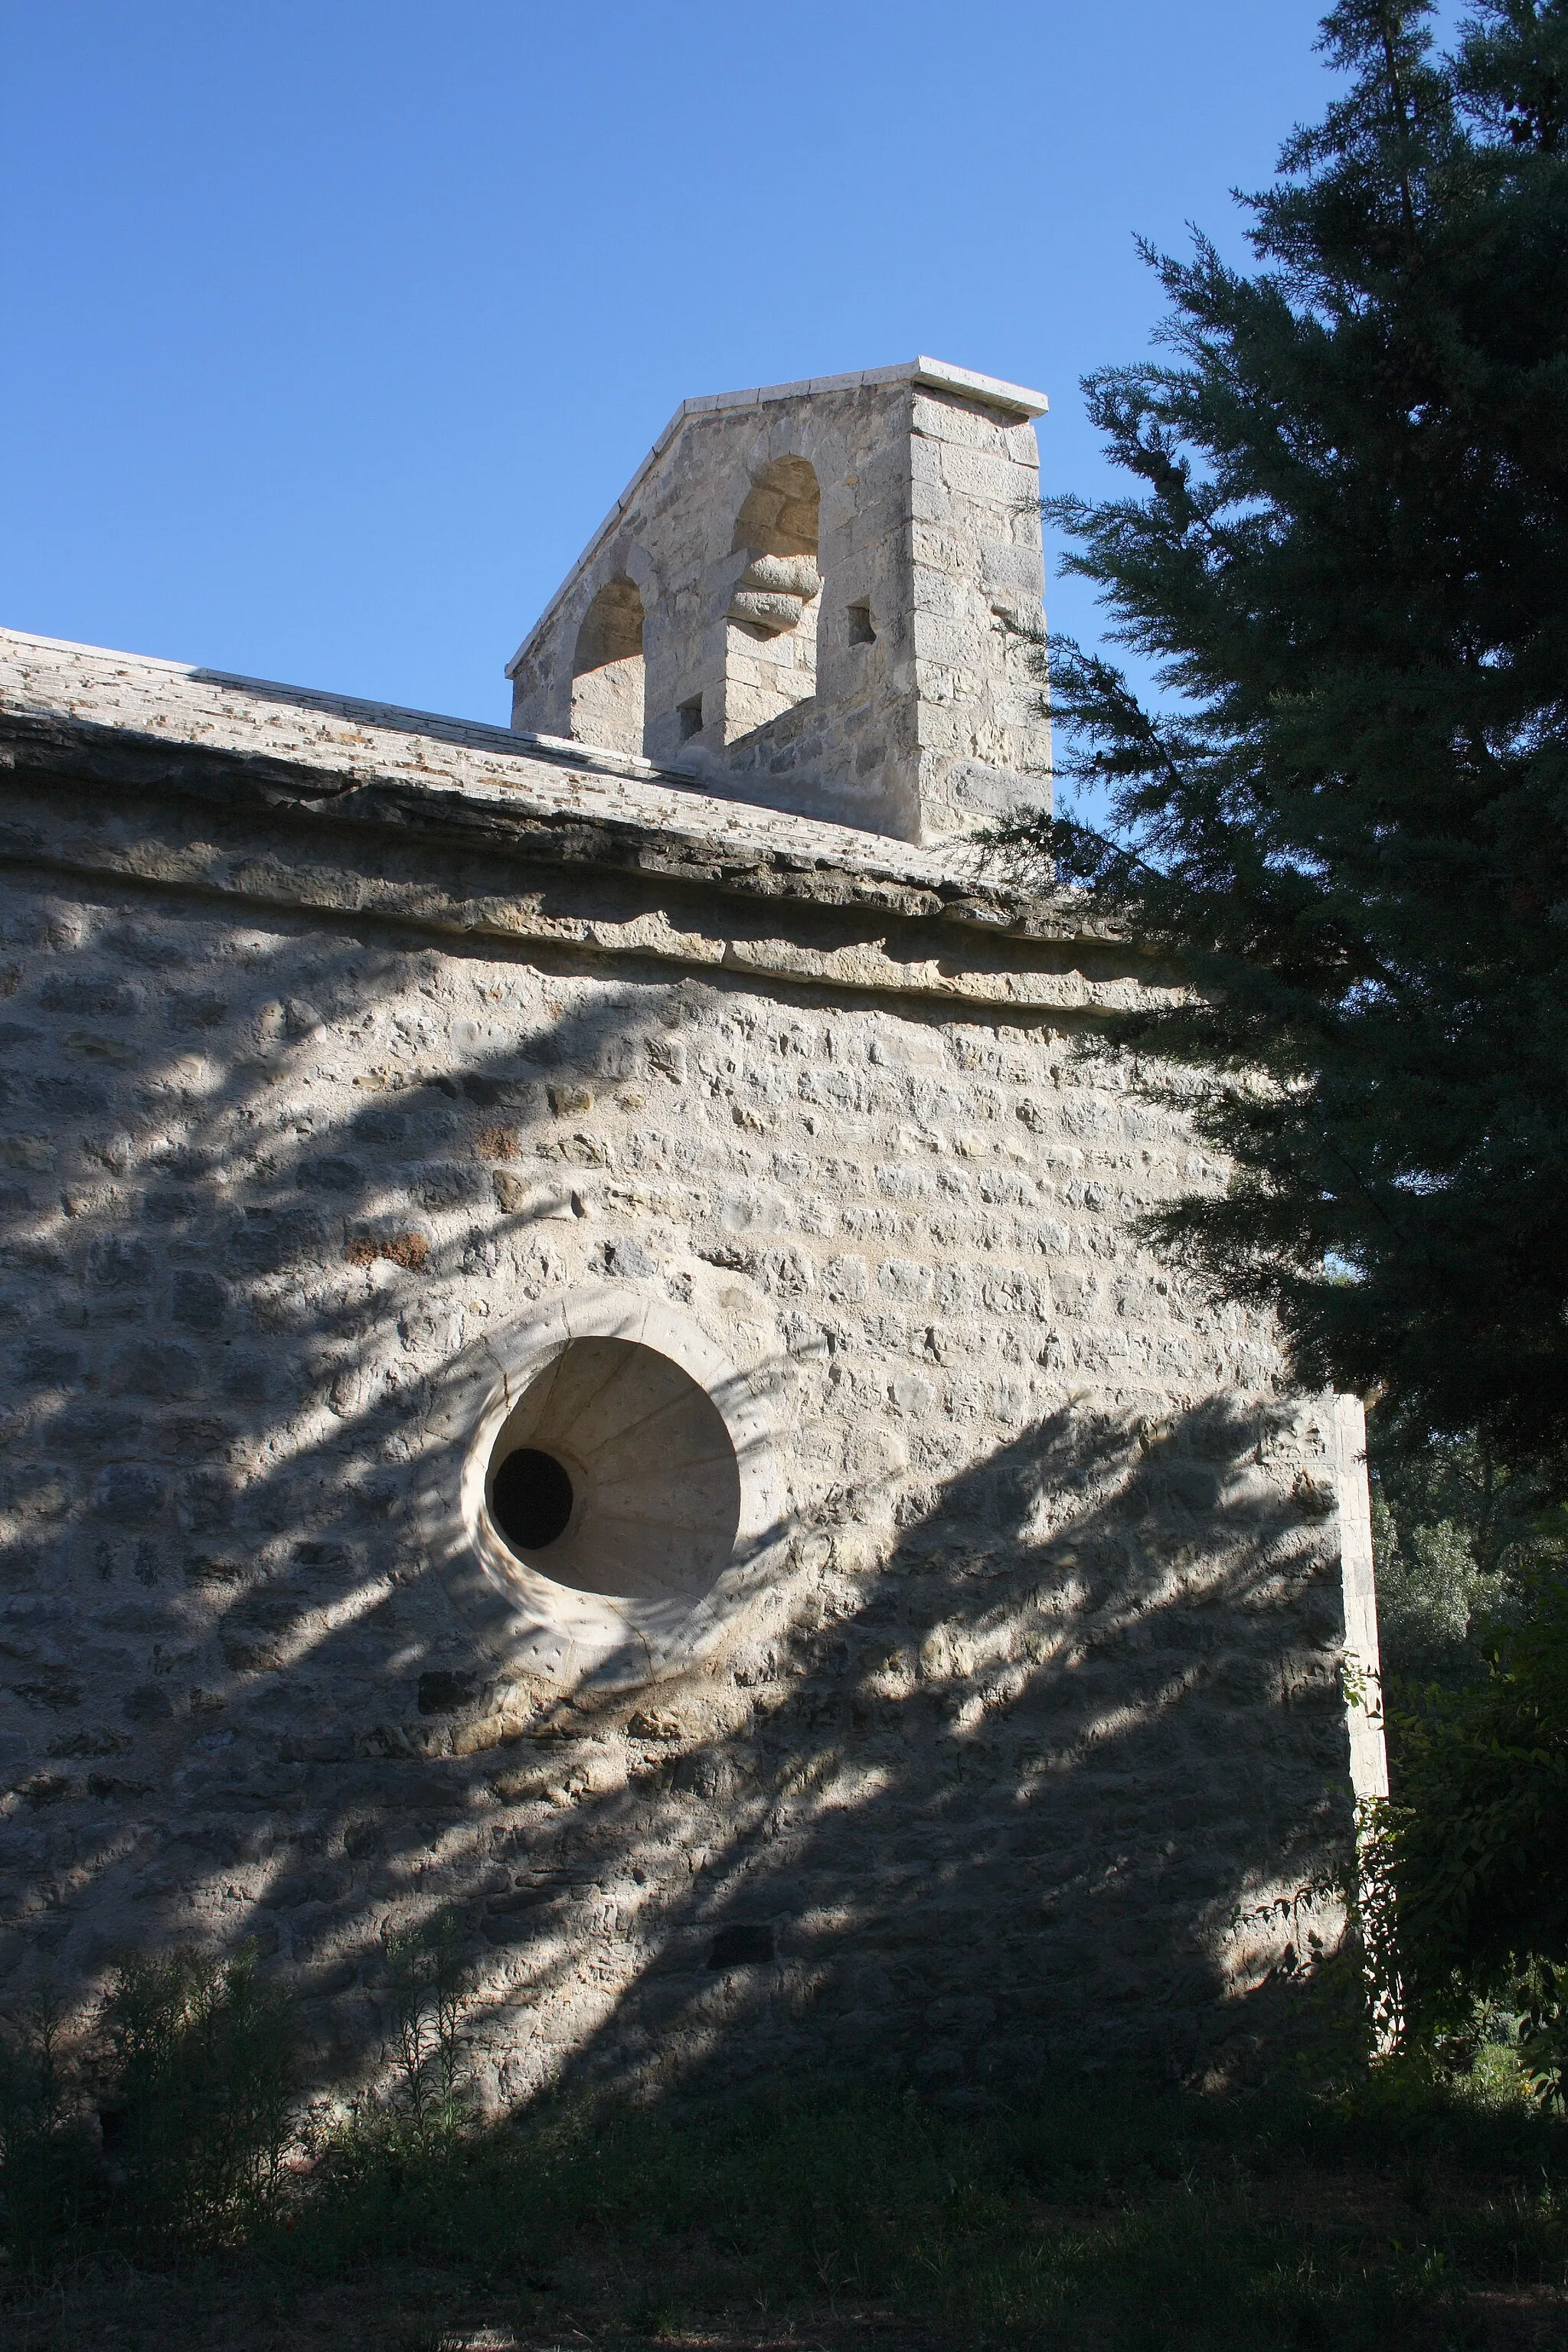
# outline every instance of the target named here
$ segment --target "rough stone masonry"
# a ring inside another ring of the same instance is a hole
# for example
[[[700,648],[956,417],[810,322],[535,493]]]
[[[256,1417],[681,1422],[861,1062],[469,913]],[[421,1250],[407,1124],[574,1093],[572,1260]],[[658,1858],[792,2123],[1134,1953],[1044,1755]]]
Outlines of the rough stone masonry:
[[[300,1988],[321,2079],[373,2076],[384,2048],[383,1930],[456,1916],[476,1969],[473,2062],[496,2102],[558,2078],[850,2063],[972,2099],[1068,2057],[1226,2064],[1270,2027],[1278,1986],[1334,1941],[1355,1796],[1379,1786],[1381,1738],[1340,1672],[1376,1657],[1358,1410],[1289,1391],[1270,1329],[1141,1251],[1128,1221],[1176,1191],[1225,1178],[1134,1066],[1079,1054],[1102,1014],[1171,980],[1082,893],[1021,894],[962,837],[991,810],[1045,794],[1039,719],[1017,653],[1040,636],[1032,394],[929,362],[685,406],[514,665],[521,733],[10,634],[0,639],[0,1977],[7,2007],[47,1982],[85,2000],[128,1950],[251,1941]]]

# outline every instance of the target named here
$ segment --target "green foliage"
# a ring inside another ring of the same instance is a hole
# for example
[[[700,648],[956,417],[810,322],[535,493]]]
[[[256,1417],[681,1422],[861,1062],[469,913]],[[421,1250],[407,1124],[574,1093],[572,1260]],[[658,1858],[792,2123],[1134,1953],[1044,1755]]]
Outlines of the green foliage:
[[[398,2217],[431,2181],[450,2184],[462,2174],[471,2106],[462,2024],[472,2000],[472,1969],[465,1956],[463,1923],[452,1914],[439,1911],[412,1928],[382,1932],[389,2084],[381,2095],[360,2100],[325,2145],[320,2183],[333,2212],[354,2215],[367,2242],[397,2243]],[[466,2210],[450,2216],[458,2242],[474,2227],[474,2213]],[[442,2242],[441,2224],[433,2214],[426,2217],[432,2247]]]
[[[450,2125],[462,2112],[463,2019],[470,1997],[471,1971],[465,1958],[462,1923],[449,1913],[438,1913],[414,1929],[384,1932],[382,1941],[389,1999],[392,2056],[404,2118],[416,2133]]]
[[[1395,1713],[1397,1770],[1394,1797],[1373,1808],[1366,1855],[1368,1943],[1375,1975],[1407,2041],[1417,2042],[1465,2027],[1478,1998],[1498,2000],[1521,2010],[1521,2053],[1536,2090],[1546,2096],[1561,2095],[1568,2053],[1568,1584],[1548,1570],[1526,1580],[1521,1622],[1491,1631],[1485,1640],[1486,1679],[1468,1690],[1427,1689]]]
[[[109,2048],[101,2067],[65,2066],[58,2015],[47,2000],[21,2021],[0,2063],[0,2221],[12,2260],[35,2270],[90,2245],[142,2254],[233,2242],[253,2229],[276,2203],[289,2136],[294,2009],[286,1993],[258,1979],[248,1949],[224,1962],[183,1949],[163,1958],[128,1961],[112,1981],[103,2011]],[[95,2114],[102,2135],[100,2153],[89,2123]]]
[[[1111,2075],[1059,2078],[1042,2095],[963,2115],[901,2092],[826,2083],[654,2102],[547,2098],[512,2121],[374,2146],[350,2129],[252,2238],[252,2275],[288,2284],[291,2309],[330,2282],[342,2341],[342,2288],[353,2280],[376,2347],[414,2282],[427,2310],[432,2283],[446,2275],[468,2315],[463,2329],[423,2328],[421,2344],[466,2339],[482,2310],[521,2341],[620,2340],[630,2328],[748,2343],[788,2340],[801,2314],[889,2319],[943,2341],[1006,2340],[1118,2352],[1230,2352],[1238,2345],[1321,2343],[1380,2351],[1474,2340],[1467,2300],[1477,2289],[1552,2280],[1568,2256],[1568,2124],[1530,2111],[1514,2090],[1438,2084],[1405,2070],[1315,2091],[1289,2085],[1242,2095],[1205,2095]]]
[[[1562,1774],[1568,1751],[1568,1676],[1562,1664],[1568,1601],[1568,1525],[1542,1472],[1503,1465],[1484,1439],[1418,1444],[1375,1412],[1368,1423],[1384,1704],[1394,1801],[1373,1810],[1362,1906],[1379,2011],[1399,2029],[1405,2055],[1416,2065],[1472,2057],[1479,2032],[1505,2035],[1537,2096],[1556,2097],[1562,2079],[1568,1975],[1560,1842],[1568,1822]]]
[[[287,2238],[289,2261],[332,2278],[357,2262],[468,2264],[529,2289],[543,2315],[597,2302],[605,2320],[661,2332],[721,2310],[783,2315],[804,2304],[874,2302],[912,2317],[1020,2334],[1038,2344],[1209,2347],[1279,2339],[1371,2346],[1420,2342],[1462,2277],[1526,2276],[1568,2254],[1568,2136],[1510,2095],[1363,2074],[1341,2089],[1207,2096],[1114,2077],[1058,2080],[1044,2095],[962,2116],[906,2094],[826,2084],[653,2103],[549,2099],[511,2123],[428,2140],[414,2156],[353,2137],[327,2153]],[[1456,2177],[1452,2197],[1391,2251],[1382,2194],[1365,2228],[1317,2226],[1325,2201],[1359,2201],[1350,2176],[1400,2179],[1442,2167]],[[1451,2234],[1457,2210],[1468,2237],[1461,2271]],[[1527,2212],[1515,2191],[1537,2185]]]
[[[389,2008],[409,2021],[409,2065],[389,2103],[330,2133],[309,2168],[279,2171],[282,2076],[261,2052],[288,2041],[287,2004],[243,1963],[216,1966],[186,1954],[126,1969],[113,1988],[111,2095],[124,2119],[105,2165],[93,2166],[45,2012],[20,2107],[5,2109],[6,2300],[18,2312],[17,2276],[46,2269],[59,2313],[84,2273],[121,2280],[132,2335],[146,2333],[151,2264],[178,2263],[195,2302],[300,2310],[313,2281],[331,2284],[336,2340],[381,2344],[412,2285],[426,2308],[438,2275],[482,2284],[531,2340],[703,2328],[702,2315],[725,2314],[725,2340],[793,2333],[792,2312],[870,2304],[914,2322],[1066,2347],[1091,2340],[1111,2352],[1215,2352],[1256,2340],[1390,2347],[1448,2341],[1475,2287],[1553,2276],[1568,2255],[1568,2124],[1530,2114],[1512,2083],[1452,2087],[1412,2074],[1352,2073],[1336,2086],[1206,2095],[1112,2075],[1058,2079],[1045,2093],[961,2115],[898,2091],[816,2084],[647,2103],[550,2096],[508,2122],[459,2115],[460,2060],[423,2074],[438,2029],[455,2050],[465,1994],[448,1965],[453,1938],[437,1925],[391,1955]],[[70,2164],[43,2168],[18,2205],[13,2168],[68,2146]],[[124,2327],[68,2328],[62,2318],[42,2341],[119,2340]],[[433,2324],[417,2341],[455,2340]]]
[[[1405,1691],[1433,1683],[1456,1689],[1485,1679],[1487,1633],[1517,1618],[1531,1577],[1561,1559],[1562,1547],[1552,1531],[1550,1480],[1537,1469],[1502,1463],[1490,1443],[1478,1437],[1415,1442],[1383,1412],[1369,1416],[1369,1464],[1383,1675],[1390,1704],[1402,1706]]]
[[[1475,1678],[1481,1669],[1480,1630],[1485,1619],[1497,1612],[1503,1600],[1502,1578],[1479,1570],[1468,1530],[1455,1518],[1417,1525],[1402,1535],[1382,1497],[1374,1495],[1373,1506],[1373,1539],[1380,1564],[1378,1586],[1380,1632],[1385,1691],[1395,1680],[1409,1677],[1451,1685]]]
[[[292,2006],[284,1991],[259,1978],[249,1948],[222,1963],[186,1948],[162,1958],[138,1958],[121,1967],[110,1991],[104,2011],[112,2050],[110,2095],[101,2113],[118,2225],[132,2242],[219,2242],[245,2229],[275,2198],[289,2135],[293,2033]]]
[[[1236,1296],[1276,1307],[1303,1380],[1386,1394],[1413,1428],[1478,1431],[1521,1459],[1568,1442],[1568,0],[1484,0],[1451,58],[1433,54],[1425,0],[1343,0],[1325,20],[1324,48],[1349,81],[1322,123],[1292,138],[1272,188],[1250,200],[1258,271],[1235,270],[1200,236],[1189,260],[1152,257],[1169,299],[1166,363],[1106,370],[1087,383],[1090,411],[1137,489],[1104,503],[1056,499],[1047,509],[1076,544],[1068,565],[1101,588],[1118,636],[1161,681],[1160,707],[1148,709],[1110,660],[1058,644],[1051,684],[1066,775],[1110,791],[1111,833],[1036,814],[1001,837],[1100,889],[1195,985],[1184,1001],[1128,1018],[1114,1039],[1177,1065],[1200,1129],[1236,1166],[1227,1191],[1184,1199],[1151,1230]]]
[[[1543,1473],[1503,1465],[1485,1439],[1419,1444],[1375,1412],[1368,1425],[1385,1714],[1394,1801],[1373,1810],[1363,1906],[1378,2007],[1415,2063],[1472,2053],[1479,2026],[1508,2032],[1536,2095],[1558,2096],[1568,2051],[1568,1921],[1562,1880],[1563,1839],[1568,1832],[1568,1672],[1563,1667],[1568,1611],[1568,1527]]]
[[[61,2020],[55,2000],[47,1993],[31,2004],[0,2050],[0,2241],[31,2268],[48,2264],[73,2246],[83,2224],[88,2171],[86,2134],[74,2103],[61,2050]]]

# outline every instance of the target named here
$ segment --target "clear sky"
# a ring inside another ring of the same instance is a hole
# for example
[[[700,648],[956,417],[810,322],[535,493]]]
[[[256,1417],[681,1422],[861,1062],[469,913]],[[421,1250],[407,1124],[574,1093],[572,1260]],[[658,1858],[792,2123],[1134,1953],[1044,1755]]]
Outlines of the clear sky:
[[[1240,249],[1230,187],[1261,184],[1291,123],[1320,112],[1331,85],[1313,50],[1319,0],[795,0],[786,8],[717,0],[5,0],[0,6],[0,281],[8,356],[0,375],[0,623],[485,719],[506,717],[503,663],[681,397],[932,354],[1044,389],[1053,408],[1039,428],[1047,485],[1098,488],[1105,481],[1077,387],[1086,368],[1142,353],[1158,305],[1132,234],[1179,244],[1191,219]],[[1052,617],[1091,635],[1093,614],[1071,584],[1051,591]]]

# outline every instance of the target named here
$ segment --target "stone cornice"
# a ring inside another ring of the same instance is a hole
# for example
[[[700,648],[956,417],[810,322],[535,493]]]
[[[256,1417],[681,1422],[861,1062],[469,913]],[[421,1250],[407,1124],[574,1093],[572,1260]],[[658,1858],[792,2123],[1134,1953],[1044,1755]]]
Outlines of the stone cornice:
[[[1015,1007],[1092,1009],[1128,1002],[1153,976],[1144,957],[1077,890],[1029,896],[987,876],[973,851],[927,852],[839,826],[713,799],[663,779],[647,765],[479,728],[80,648],[0,635],[0,858],[305,908],[754,971],[810,984],[884,990]]]

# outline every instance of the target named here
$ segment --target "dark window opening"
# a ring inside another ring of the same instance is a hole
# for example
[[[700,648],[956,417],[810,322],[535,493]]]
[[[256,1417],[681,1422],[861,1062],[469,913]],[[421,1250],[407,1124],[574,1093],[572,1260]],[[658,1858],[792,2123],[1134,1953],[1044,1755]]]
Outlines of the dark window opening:
[[[679,724],[680,740],[687,741],[700,732],[703,725],[702,698],[700,695],[678,706],[677,714]]]
[[[721,1928],[712,1939],[707,1964],[710,1970],[721,1971],[734,1967],[772,1964],[775,1957],[773,1930],[770,1925],[736,1923]]]
[[[417,1709],[423,1716],[457,1712],[469,1703],[475,1696],[475,1677],[471,1675],[436,1670],[420,1675],[417,1689]]]
[[[853,645],[868,645],[876,642],[876,631],[873,625],[868,599],[849,604],[847,610],[847,629],[848,642]]]
[[[490,1515],[510,1546],[517,1551],[543,1549],[563,1534],[573,1513],[574,1491],[567,1471],[554,1457],[538,1449],[522,1448],[510,1454],[497,1470],[490,1496]]]

